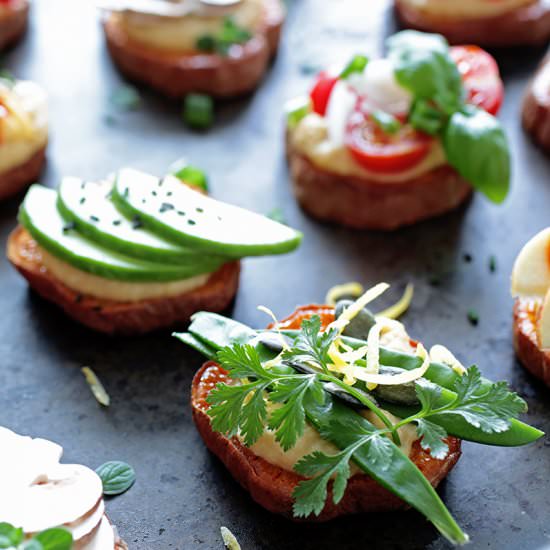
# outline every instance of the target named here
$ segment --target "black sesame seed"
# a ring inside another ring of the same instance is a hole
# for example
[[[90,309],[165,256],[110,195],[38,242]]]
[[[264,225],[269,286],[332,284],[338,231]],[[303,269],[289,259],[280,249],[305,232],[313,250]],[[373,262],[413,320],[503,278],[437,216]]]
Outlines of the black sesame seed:
[[[177,214],[181,216],[185,216],[187,214],[183,211],[179,210],[178,209]]]
[[[117,226],[121,224],[121,220],[114,220],[113,223],[113,225]]]
[[[91,215],[90,217],[91,221],[98,222],[100,221],[98,217],[94,215]]]
[[[170,191],[169,190],[166,194],[167,197],[172,196],[173,193]]]
[[[85,197],[82,197],[79,202],[81,203],[79,204],[84,204],[84,203],[86,199]]]
[[[134,229],[138,229],[144,226],[140,216],[138,215],[134,215],[131,222],[133,230]]]
[[[491,273],[494,273],[496,270],[497,265],[496,258],[494,255],[491,255],[489,259],[489,269]]]
[[[190,225],[194,225],[197,223],[194,220],[190,219],[186,222]]]
[[[471,262],[473,258],[471,254],[467,253],[466,252],[463,256],[463,259],[466,263],[470,263]]]
[[[153,196],[157,196],[157,192],[154,190],[153,189],[152,194]]]
[[[76,228],[76,224],[73,222],[69,222],[63,226],[62,230],[64,234],[71,230],[73,230]]]

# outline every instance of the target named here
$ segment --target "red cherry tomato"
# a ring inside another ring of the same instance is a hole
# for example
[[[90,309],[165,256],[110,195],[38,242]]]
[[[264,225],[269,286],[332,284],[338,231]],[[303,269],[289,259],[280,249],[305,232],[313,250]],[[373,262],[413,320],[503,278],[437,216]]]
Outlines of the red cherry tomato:
[[[405,124],[395,134],[389,134],[383,131],[370,115],[357,111],[350,117],[346,130],[345,143],[355,160],[365,168],[372,171],[389,173],[402,171],[411,168],[424,159],[430,150],[434,140],[432,137],[415,130],[409,125]]]
[[[335,85],[338,80],[338,76],[330,76],[325,72],[321,72],[318,76],[315,84],[310,93],[313,109],[314,112],[322,116],[325,115],[330,96]]]
[[[495,59],[487,52],[475,45],[468,45],[464,46],[455,46],[451,48],[451,55],[457,65],[468,95],[467,101],[483,109],[491,114],[496,115],[502,104],[504,93],[503,85]]]

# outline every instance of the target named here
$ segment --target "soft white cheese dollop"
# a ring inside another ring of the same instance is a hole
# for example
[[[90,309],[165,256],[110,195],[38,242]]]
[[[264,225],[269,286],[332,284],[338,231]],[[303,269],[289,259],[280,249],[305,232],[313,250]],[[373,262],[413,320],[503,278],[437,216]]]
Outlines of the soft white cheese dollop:
[[[537,2],[539,0],[430,0],[400,0],[402,4],[405,4],[415,9],[420,10],[428,15],[453,18],[475,18],[497,16]]]
[[[48,137],[48,114],[46,93],[40,86],[33,82],[27,81],[17,81],[11,88],[4,84],[0,84],[0,174],[23,164],[28,160],[40,149],[46,145]]]

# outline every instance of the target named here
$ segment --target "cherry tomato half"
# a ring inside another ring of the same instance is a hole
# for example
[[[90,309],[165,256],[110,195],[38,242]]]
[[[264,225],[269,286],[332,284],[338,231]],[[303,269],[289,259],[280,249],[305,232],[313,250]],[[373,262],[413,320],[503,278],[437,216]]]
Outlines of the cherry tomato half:
[[[325,72],[321,72],[318,76],[315,84],[310,93],[313,109],[314,112],[322,116],[325,115],[330,96],[335,85],[338,80],[338,76],[330,76]]]
[[[355,160],[366,169],[378,172],[398,172],[411,168],[424,159],[430,150],[434,140],[432,137],[415,130],[409,125],[405,124],[395,134],[389,134],[383,131],[370,115],[356,110],[350,118],[346,130],[345,143]]]
[[[457,65],[468,95],[467,101],[483,109],[491,114],[496,115],[502,104],[504,93],[503,85],[495,59],[487,52],[475,45],[468,45],[464,46],[455,46],[451,48],[451,55]]]

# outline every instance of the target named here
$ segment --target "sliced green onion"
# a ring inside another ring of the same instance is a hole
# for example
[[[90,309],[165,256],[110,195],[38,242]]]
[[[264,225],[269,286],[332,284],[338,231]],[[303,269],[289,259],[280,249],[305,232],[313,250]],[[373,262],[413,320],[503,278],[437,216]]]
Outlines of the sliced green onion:
[[[185,97],[184,102],[182,116],[185,123],[192,128],[201,129],[207,129],[213,124],[214,116],[214,106],[212,98],[210,96],[202,94],[189,94]]]
[[[187,164],[181,164],[170,173],[184,182],[200,188],[205,191],[208,191],[208,179],[205,172],[198,168]]]
[[[196,44],[196,48],[201,51],[212,52],[216,51],[218,42],[214,36],[210,35],[203,35],[197,39]]]
[[[340,74],[338,78],[345,79],[355,73],[362,73],[364,70],[368,62],[368,58],[363,55],[355,55],[348,63]]]
[[[385,133],[390,134],[395,134],[401,129],[402,125],[400,121],[397,118],[390,114],[380,110],[376,110],[370,115],[374,121]]]
[[[294,129],[300,121],[312,111],[311,105],[311,101],[309,97],[298,97],[286,102],[285,109],[288,129]]]

